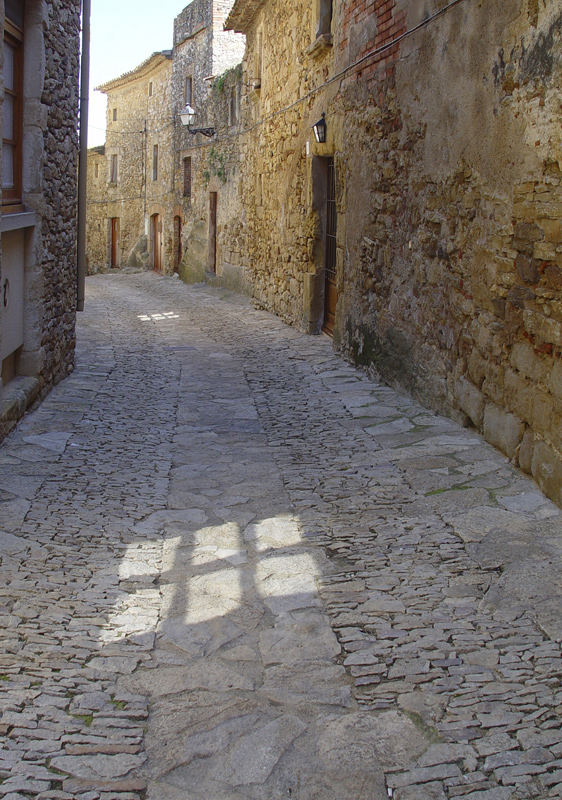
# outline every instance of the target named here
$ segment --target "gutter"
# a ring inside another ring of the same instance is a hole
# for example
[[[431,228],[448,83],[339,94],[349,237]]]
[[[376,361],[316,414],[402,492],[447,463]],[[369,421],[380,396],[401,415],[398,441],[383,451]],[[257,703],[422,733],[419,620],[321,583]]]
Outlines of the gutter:
[[[91,0],[82,0],[82,37],[80,91],[79,164],[78,179],[77,240],[77,311],[84,311],[85,281],[87,272],[86,255],[86,219],[87,179],[87,147],[89,100],[90,44],[90,32]]]

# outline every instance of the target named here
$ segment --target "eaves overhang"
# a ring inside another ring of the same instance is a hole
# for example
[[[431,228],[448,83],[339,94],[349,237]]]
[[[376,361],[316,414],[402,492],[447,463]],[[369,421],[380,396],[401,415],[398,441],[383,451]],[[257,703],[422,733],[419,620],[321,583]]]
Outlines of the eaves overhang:
[[[172,50],[165,50],[155,52],[137,67],[130,71],[122,75],[94,88],[98,91],[105,93],[120,87],[131,81],[145,76],[162,63],[172,60]]]
[[[253,22],[257,13],[265,3],[265,0],[236,0],[227,18],[224,26],[225,30],[231,30],[241,33],[247,33]]]

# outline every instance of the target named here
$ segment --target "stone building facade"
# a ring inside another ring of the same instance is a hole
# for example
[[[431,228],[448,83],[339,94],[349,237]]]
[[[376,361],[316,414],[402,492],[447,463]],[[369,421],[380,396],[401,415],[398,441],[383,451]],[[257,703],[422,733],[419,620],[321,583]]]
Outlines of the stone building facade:
[[[208,261],[208,192],[216,184],[213,144],[200,134],[191,135],[181,124],[179,113],[189,103],[197,113],[195,127],[206,127],[209,119],[216,120],[218,129],[228,125],[228,111],[223,79],[218,90],[214,79],[241,61],[244,50],[244,37],[224,30],[224,22],[233,0],[194,0],[174,19],[173,50],[154,54],[136,69],[99,87],[107,96],[107,134],[104,148],[92,148],[89,153],[88,226],[88,259],[90,272],[126,266],[151,268],[166,273],[180,272],[186,280],[198,280]],[[219,213],[223,214],[225,206],[221,200]]]
[[[560,57],[561,13],[556,0],[485,3],[400,0],[316,0],[303,4],[294,0],[236,0],[226,26],[248,37],[243,67],[242,127],[239,143],[241,159],[241,230],[232,230],[232,240],[240,243],[249,283],[257,302],[312,333],[328,327],[339,350],[373,374],[405,387],[427,405],[471,423],[524,470],[531,473],[545,492],[562,503],[562,302]],[[324,111],[328,142],[317,145],[310,128]]]
[[[0,389],[0,438],[6,434],[29,405],[72,370],[74,356],[76,295],[77,126],[79,91],[80,0],[53,0],[47,4],[39,0],[7,0],[1,6],[3,83],[1,92],[3,128],[2,155],[2,189],[0,276],[0,353],[2,365],[2,385]]]
[[[428,406],[475,426],[558,502],[562,503],[562,352],[561,133],[559,100],[561,15],[556,0],[492,0],[484,6],[465,0],[309,0],[194,0],[175,20],[171,63],[172,179],[167,204],[169,270],[176,269],[184,280],[218,282],[250,293],[256,302],[309,333],[328,332],[341,353],[374,375],[405,388]],[[196,112],[194,128],[214,128],[211,138],[182,128],[177,114],[188,102]],[[317,122],[325,123],[325,139],[312,131]]]
[[[173,122],[171,116],[171,50],[154,53],[135,69],[96,88],[107,95],[106,143],[103,149],[93,147],[89,152],[87,241],[89,272],[125,266],[144,266],[163,272],[171,272],[173,257],[173,220],[171,209],[173,202]]]
[[[189,282],[201,280],[222,281],[241,289],[245,278],[239,262],[233,265],[227,257],[228,247],[225,237],[232,217],[237,218],[240,210],[238,187],[240,160],[235,133],[238,129],[241,88],[241,71],[235,67],[242,61],[245,45],[244,36],[230,31],[224,31],[225,20],[233,0],[195,0],[175,19],[172,81],[173,115],[175,122],[175,160],[176,180],[175,217],[181,249],[178,255],[180,277]],[[209,138],[200,133],[193,134],[182,125],[178,114],[188,103],[196,113],[193,129],[212,127],[217,133]]]

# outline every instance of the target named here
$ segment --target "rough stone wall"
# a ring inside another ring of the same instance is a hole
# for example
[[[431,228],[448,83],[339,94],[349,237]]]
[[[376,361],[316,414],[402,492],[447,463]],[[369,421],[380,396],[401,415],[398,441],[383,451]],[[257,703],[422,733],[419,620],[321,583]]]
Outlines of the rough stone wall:
[[[240,217],[241,228],[234,240],[240,243],[253,295],[257,303],[272,310],[290,323],[307,327],[307,312],[304,301],[307,278],[320,268],[315,253],[318,216],[312,207],[311,188],[311,156],[333,154],[333,127],[330,133],[331,144],[320,148],[313,142],[312,127],[323,111],[329,111],[332,88],[309,96],[309,92],[332,75],[333,52],[330,46],[316,49],[314,4],[273,0],[259,7],[255,3],[248,15],[250,23],[238,26],[247,36],[246,54],[243,62],[242,133],[240,137],[242,213]],[[237,9],[248,4],[237,3],[229,23],[235,26],[244,15],[236,16]]]
[[[242,62],[245,50],[245,37],[233,31],[224,31],[224,25],[233,4],[233,0],[213,0],[213,29],[212,76],[220,76],[235,65]]]
[[[192,173],[191,198],[178,197],[183,220],[183,256],[179,271],[180,277],[187,282],[207,281],[212,283],[224,285],[246,293],[248,288],[245,266],[245,238],[240,236],[243,228],[240,178],[241,172],[241,161],[238,132],[240,128],[239,117],[232,113],[231,102],[241,96],[241,68],[232,68],[213,82],[206,104],[207,115],[217,126],[217,135],[212,141],[196,141],[203,138],[199,134],[191,147],[181,149],[176,186],[183,186],[183,158],[191,157]],[[209,222],[210,192],[217,194],[216,265],[216,276],[208,271]]]
[[[172,205],[173,175],[173,137],[174,127],[170,112],[171,60],[169,55],[155,54],[131,73],[106,84],[101,88],[107,95],[107,127],[103,173],[89,182],[88,195],[88,258],[90,271],[94,272],[109,268],[111,254],[110,250],[111,218],[119,218],[120,238],[117,266],[151,266],[149,222],[151,214],[159,214],[161,219],[163,242],[163,272],[172,272],[171,258],[173,235]],[[158,178],[153,180],[153,146],[158,144]],[[118,182],[111,181],[111,161],[115,154],[118,161]],[[99,160],[99,155],[90,153],[91,171]],[[105,246],[100,242],[100,227],[105,240]],[[152,83],[152,95],[149,87]]]
[[[562,503],[561,347],[562,343],[560,199],[560,9],[555,0],[473,3],[464,0],[449,9],[438,0],[421,4],[412,0],[346,0],[334,4],[333,46],[314,46],[314,5],[278,0],[263,3],[237,0],[228,24],[246,34],[242,134],[240,140],[242,213],[236,237],[256,301],[292,323],[311,330],[322,301],[322,224],[314,194],[314,162],[317,157],[333,155],[336,167],[338,300],[334,341],[346,356],[389,381],[404,386],[429,406],[464,419],[534,477],[549,496]],[[328,145],[317,146],[309,129],[324,110],[328,124]]]
[[[562,365],[562,266],[560,169],[561,165],[559,88],[561,72],[559,41],[562,19],[557,3],[494,2],[483,7],[464,2],[383,54],[385,62],[372,59],[363,73],[354,73],[342,86],[341,97],[348,128],[343,147],[347,226],[346,254],[339,319],[342,348],[355,361],[404,386],[430,406],[462,415],[534,478],[551,497],[562,503]],[[386,18],[385,36],[398,35],[422,22],[420,6],[411,2],[385,2],[374,13],[377,32]],[[338,47],[343,62],[385,42],[378,33],[363,47],[351,48],[355,26],[362,24],[356,3],[344,4],[344,36]]]
[[[108,245],[107,202],[106,198],[107,172],[105,150],[105,145],[88,149],[87,201],[87,224],[86,228],[87,244],[88,274],[93,274],[105,270],[107,265]]]
[[[14,384],[22,385],[21,396],[10,406],[10,382],[2,391],[2,413],[7,402],[8,418],[1,418],[0,435],[4,435],[37,394],[42,394],[71,371],[74,361],[76,288],[77,133],[80,29],[80,0],[53,0],[49,4],[30,0],[25,5],[24,72],[23,193],[24,212],[36,212],[36,218],[24,223],[20,231],[23,248],[20,254],[23,273],[23,345],[17,353]],[[9,213],[2,217],[3,231],[10,231],[14,222]],[[21,219],[29,220],[29,213]]]
[[[77,165],[78,148],[77,129],[77,112],[79,101],[79,81],[80,3],[76,0],[55,0],[46,6],[47,17],[44,32],[45,60],[45,78],[41,102],[48,112],[43,134],[44,138],[42,196],[36,206],[29,193],[25,201],[40,212],[42,245],[41,262],[43,297],[37,298],[42,308],[42,346],[44,354],[41,379],[47,386],[59,380],[71,370],[74,362],[76,290],[76,255]],[[24,181],[30,176],[24,173]]]
[[[176,121],[175,142],[175,215],[180,218],[182,226],[182,259],[179,268],[180,277],[189,282],[205,280],[224,283],[243,291],[246,287],[241,251],[237,249],[236,237],[240,222],[241,208],[239,182],[241,160],[237,135],[240,129],[239,104],[241,93],[241,70],[236,67],[244,53],[244,36],[222,29],[233,0],[196,0],[175,19],[172,85],[173,116]],[[185,76],[192,76],[193,104],[196,115],[193,128],[214,126],[216,134],[211,140],[200,134],[191,134],[179,122],[178,115],[185,102]],[[209,205],[211,191],[217,194],[217,276],[208,274],[209,234]],[[190,198],[184,196],[184,158],[191,158],[192,189]],[[234,116],[231,104],[234,98],[236,106]]]

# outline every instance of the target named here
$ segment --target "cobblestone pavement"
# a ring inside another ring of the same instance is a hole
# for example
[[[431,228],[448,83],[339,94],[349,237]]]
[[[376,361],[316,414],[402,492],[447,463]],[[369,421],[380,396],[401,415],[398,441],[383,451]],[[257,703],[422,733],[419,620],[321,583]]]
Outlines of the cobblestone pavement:
[[[0,737],[0,798],[48,800],[400,800],[543,800],[562,797],[562,744],[560,732],[560,568],[562,517],[559,510],[476,434],[423,409],[406,396],[372,382],[334,355],[327,337],[306,337],[237,296],[149,274],[90,277],[86,312],[80,316],[78,367],[0,446]]]

